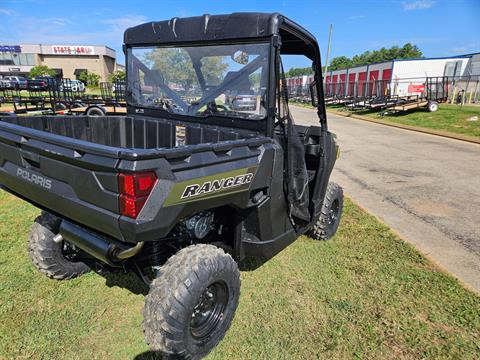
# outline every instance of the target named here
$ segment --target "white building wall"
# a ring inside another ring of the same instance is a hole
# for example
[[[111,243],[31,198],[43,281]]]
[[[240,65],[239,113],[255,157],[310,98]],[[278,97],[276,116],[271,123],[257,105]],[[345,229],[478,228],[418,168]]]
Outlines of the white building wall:
[[[476,53],[478,54],[473,54],[469,59],[468,63],[463,73],[463,76],[467,76],[471,75],[476,76],[480,76],[480,53]]]
[[[392,82],[391,86],[393,90],[393,94],[401,96],[416,95],[421,94],[421,85],[425,83],[427,77],[441,77],[445,75],[445,70],[448,63],[453,63],[458,61],[460,64],[460,69],[456,70],[456,75],[460,75],[464,72],[468,62],[468,58],[446,58],[444,59],[434,59],[398,60],[394,61],[392,76]]]
[[[392,79],[424,78],[429,77],[439,77],[444,76],[446,64],[450,62],[460,61],[461,65],[460,74],[462,74],[468,62],[468,58],[450,58],[446,59],[428,59],[420,60],[422,59],[414,60],[395,60],[393,70]]]

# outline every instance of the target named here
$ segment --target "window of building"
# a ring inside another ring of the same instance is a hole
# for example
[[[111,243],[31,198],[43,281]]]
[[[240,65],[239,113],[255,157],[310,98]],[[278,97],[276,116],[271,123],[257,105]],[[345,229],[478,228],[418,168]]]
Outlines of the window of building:
[[[33,66],[35,65],[34,54],[14,53],[0,53],[0,65],[5,65],[28,66]]]

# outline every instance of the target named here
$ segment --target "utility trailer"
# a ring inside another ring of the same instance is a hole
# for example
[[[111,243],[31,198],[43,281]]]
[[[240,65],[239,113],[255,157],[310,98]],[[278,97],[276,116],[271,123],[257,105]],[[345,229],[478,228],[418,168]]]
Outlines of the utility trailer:
[[[99,98],[88,98],[82,99],[82,106],[71,108],[70,113],[78,115],[81,114],[91,116],[119,115],[126,114],[126,101],[125,96],[126,86],[126,82],[122,80],[115,80],[113,83],[109,82],[104,82],[100,83],[101,97]]]
[[[416,109],[427,108],[429,112],[434,112],[438,110],[439,104],[447,101],[449,96],[449,77],[430,77],[426,79],[425,83],[421,85],[417,85],[421,91],[421,93],[416,95],[411,95],[395,98],[393,102],[384,106],[381,115],[384,115],[390,113],[398,113]]]
[[[236,13],[227,15],[207,15],[146,23],[126,30],[124,39],[127,69],[127,116],[0,116],[0,184],[3,189],[39,207],[44,211],[32,226],[29,242],[30,255],[36,268],[47,277],[60,280],[73,278],[94,269],[104,272],[134,272],[149,288],[145,301],[143,329],[147,343],[160,356],[195,359],[203,357],[219,343],[231,324],[239,301],[240,275],[237,263],[250,257],[258,267],[305,233],[321,241],[331,238],[338,228],[343,206],[343,189],[328,181],[339,152],[335,137],[328,129],[323,93],[319,47],[313,35],[281,14]],[[296,126],[289,111],[286,84],[281,63],[282,54],[304,55],[312,61],[316,76],[310,86],[312,102],[317,108],[318,126]],[[253,110],[231,108],[224,97],[242,88],[245,83],[254,88],[258,106]],[[173,60],[184,71],[176,72],[170,64]],[[214,59],[212,66],[201,66],[208,59]]]

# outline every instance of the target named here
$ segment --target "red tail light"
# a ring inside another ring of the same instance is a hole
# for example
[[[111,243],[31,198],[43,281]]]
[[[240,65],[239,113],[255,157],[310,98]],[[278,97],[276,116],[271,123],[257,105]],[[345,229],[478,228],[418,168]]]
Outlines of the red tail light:
[[[120,209],[121,214],[135,219],[142,209],[146,201],[157,181],[157,178],[154,172],[145,172],[147,173],[125,174],[119,174],[119,175]]]

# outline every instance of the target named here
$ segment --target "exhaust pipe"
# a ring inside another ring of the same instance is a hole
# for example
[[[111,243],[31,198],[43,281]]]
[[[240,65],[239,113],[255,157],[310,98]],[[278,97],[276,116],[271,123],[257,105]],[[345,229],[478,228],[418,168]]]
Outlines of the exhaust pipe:
[[[129,248],[115,240],[107,239],[103,237],[67,221],[63,220],[61,224],[59,234],[54,239],[55,243],[64,240],[74,245],[87,253],[93,257],[109,265],[116,267],[121,267],[121,261],[137,255],[143,247],[144,243],[140,242],[136,245]]]

